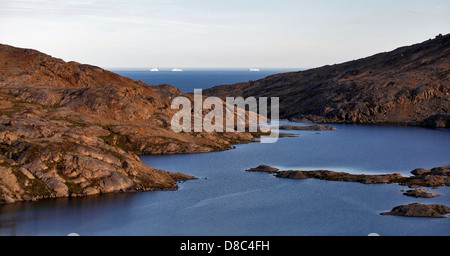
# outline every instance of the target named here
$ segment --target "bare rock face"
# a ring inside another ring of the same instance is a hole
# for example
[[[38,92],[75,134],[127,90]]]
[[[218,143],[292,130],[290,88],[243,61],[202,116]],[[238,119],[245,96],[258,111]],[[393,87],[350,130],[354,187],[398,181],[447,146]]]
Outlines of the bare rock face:
[[[204,91],[204,95],[222,97],[220,98],[241,96],[246,97],[280,97],[280,118],[288,119],[294,121],[322,123],[381,124],[400,124],[404,125],[413,124],[436,128],[448,128],[450,101],[449,95],[450,91],[450,33],[418,44],[399,48],[393,51],[378,54],[365,58],[335,65],[330,65],[303,71],[272,75],[261,80],[235,84],[218,86]]]
[[[98,67],[60,60],[34,50],[17,48],[0,44],[0,203],[6,203],[47,198],[91,195],[104,193],[132,191],[167,190],[177,189],[177,182],[188,180],[195,177],[179,173],[172,173],[151,168],[141,162],[138,155],[151,154],[197,153],[231,149],[233,144],[255,142],[255,136],[248,133],[176,133],[171,130],[171,119],[176,111],[169,109],[173,98],[185,95],[170,85],[152,86],[123,77]]]
[[[398,206],[394,208],[389,212],[381,213],[381,215],[392,215],[410,217],[419,217],[440,218],[445,218],[446,214],[450,213],[450,207],[443,205],[435,204],[431,205],[427,205],[416,203],[413,204]]]

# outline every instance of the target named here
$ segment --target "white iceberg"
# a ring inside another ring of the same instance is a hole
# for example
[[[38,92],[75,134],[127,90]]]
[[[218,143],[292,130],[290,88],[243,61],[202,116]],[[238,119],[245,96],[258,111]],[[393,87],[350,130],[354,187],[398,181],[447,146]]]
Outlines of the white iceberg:
[[[149,71],[154,72],[158,72],[159,71],[158,68],[153,68]]]
[[[258,72],[261,70],[257,68],[249,68],[249,71],[254,72]]]
[[[174,68],[173,70],[172,68],[172,72],[180,72],[184,70],[178,68]]]

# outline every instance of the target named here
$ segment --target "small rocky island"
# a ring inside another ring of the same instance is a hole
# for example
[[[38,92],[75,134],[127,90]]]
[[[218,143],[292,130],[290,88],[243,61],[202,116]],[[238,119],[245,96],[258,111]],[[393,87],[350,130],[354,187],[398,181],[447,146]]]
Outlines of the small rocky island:
[[[416,203],[413,204],[398,206],[394,208],[389,212],[381,213],[381,215],[392,215],[410,217],[422,217],[441,218],[445,218],[446,214],[450,213],[450,207],[444,205],[436,204],[431,205],[427,205]]]
[[[404,177],[399,174],[369,175],[359,174],[351,174],[343,172],[337,172],[325,170],[305,171],[294,170],[282,171],[276,168],[264,165],[258,166],[258,167],[245,170],[251,172],[261,172],[272,173],[278,178],[301,179],[317,179],[333,181],[357,182],[367,184],[379,184],[396,183],[413,188],[422,187],[431,187],[450,186],[450,167],[438,167],[430,170],[420,169],[416,169],[411,172],[414,175],[410,177]]]
[[[450,167],[438,167],[430,170],[422,169],[416,169],[411,172],[412,176],[408,177],[404,177],[399,174],[371,175],[359,174],[351,174],[343,172],[337,172],[325,170],[305,171],[293,170],[281,171],[277,168],[265,165],[245,170],[249,172],[263,172],[273,174],[278,178],[299,179],[317,179],[333,181],[356,182],[367,184],[386,184],[395,183],[412,188],[425,187],[430,187],[434,188],[442,186],[450,186]],[[446,213],[450,213],[450,207],[443,205],[432,205],[413,204],[409,205],[395,207],[390,213],[382,213],[382,215],[392,215],[412,217],[425,217],[444,218]],[[408,196],[430,198],[440,196],[434,193],[429,193],[422,189],[416,190],[408,190],[403,194]]]
[[[439,194],[433,193],[428,193],[426,190],[422,189],[418,189],[416,190],[409,190],[402,194],[404,195],[419,198],[431,198],[440,196]]]

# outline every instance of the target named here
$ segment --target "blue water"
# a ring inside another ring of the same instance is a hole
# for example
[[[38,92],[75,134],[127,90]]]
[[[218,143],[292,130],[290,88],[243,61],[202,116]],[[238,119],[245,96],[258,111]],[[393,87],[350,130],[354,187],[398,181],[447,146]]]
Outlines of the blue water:
[[[432,204],[436,203],[450,205],[450,188],[426,189],[443,196],[429,199],[406,197],[401,190],[408,188],[395,184],[381,184],[373,185],[315,180],[298,180],[280,179],[266,173],[250,173],[243,170],[263,164],[275,166],[284,169],[324,169],[361,173],[400,173],[407,176],[415,168],[429,168],[450,164],[450,132],[446,130],[433,130],[410,127],[392,127],[335,125],[339,130],[316,133],[309,131],[294,131],[299,137],[280,139],[276,144],[265,144],[255,143],[239,145],[234,150],[201,154],[140,157],[143,162],[153,167],[193,175],[200,179],[180,184],[180,190],[107,195],[82,198],[48,200],[30,203],[19,203],[0,207],[0,235],[66,235],[74,232],[83,235],[285,235],[346,235],[365,236],[373,232],[383,236],[392,235],[450,235],[450,219],[411,218],[378,215],[399,205],[414,203]]]
[[[265,70],[263,69],[259,72],[255,72],[244,70],[186,70],[182,72],[174,72],[166,70],[162,70],[158,72],[142,71],[129,71],[111,70],[118,74],[132,79],[137,81],[140,80],[150,85],[169,84],[178,88],[185,93],[194,91],[194,89],[206,89],[214,86],[228,84],[233,84],[241,82],[247,82],[250,80],[257,80],[274,74],[292,71],[296,70],[282,69],[275,69]]]

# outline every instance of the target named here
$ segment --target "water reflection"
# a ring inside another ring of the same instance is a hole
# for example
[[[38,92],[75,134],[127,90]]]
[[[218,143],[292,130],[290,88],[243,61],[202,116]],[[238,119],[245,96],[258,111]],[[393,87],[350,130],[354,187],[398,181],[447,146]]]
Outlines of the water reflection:
[[[86,225],[99,217],[102,221],[115,222],[114,214],[103,214],[109,210],[113,213],[120,215],[127,215],[131,205],[132,205],[137,194],[133,193],[122,193],[120,194],[111,194],[91,196],[80,198],[65,198],[49,199],[36,202],[21,202],[10,204],[0,206],[0,235],[19,235],[35,234],[35,229],[48,224],[49,226],[45,227],[46,231],[41,235],[52,235],[54,230],[67,230],[68,234],[77,230],[80,223]],[[18,232],[18,227],[26,227],[31,224],[30,234],[26,228]],[[116,225],[122,225],[127,219],[122,217]],[[57,231],[58,235],[64,235],[64,233]],[[97,216],[98,212],[102,216]]]

